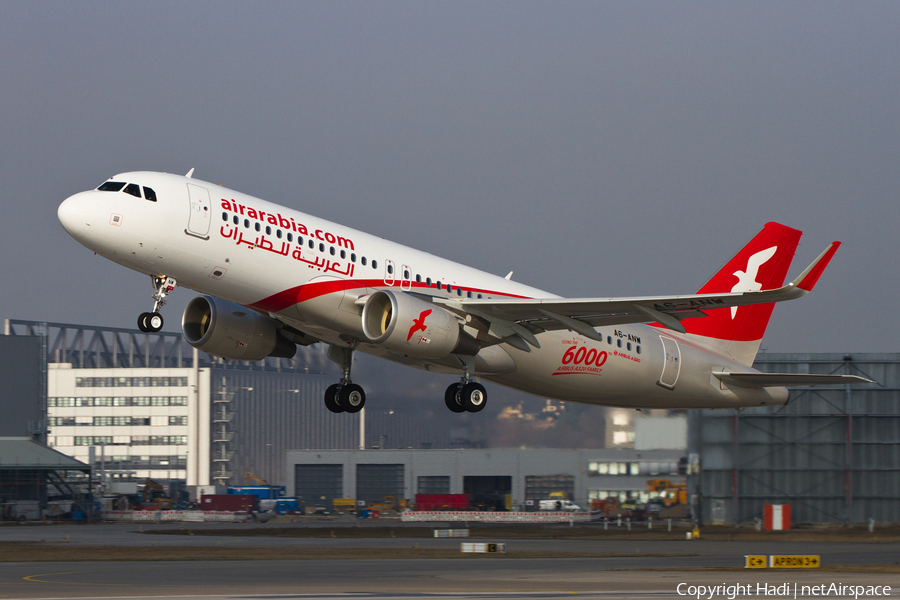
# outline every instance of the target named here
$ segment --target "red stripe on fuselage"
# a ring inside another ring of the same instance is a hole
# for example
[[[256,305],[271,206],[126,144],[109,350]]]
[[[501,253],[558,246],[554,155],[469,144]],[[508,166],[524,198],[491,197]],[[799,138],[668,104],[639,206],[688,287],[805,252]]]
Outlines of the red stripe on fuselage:
[[[315,282],[293,287],[253,303],[249,307],[260,311],[277,313],[291,306],[326,295],[346,290],[370,287],[382,289],[389,289],[407,283],[397,280],[393,286],[387,285],[380,278],[370,280],[334,280]],[[467,292],[487,294],[509,298],[515,298],[524,299],[529,297],[481,289],[461,287]],[[424,283],[411,282],[411,288],[424,289],[433,289],[434,285],[430,286]],[[453,298],[452,294],[447,298]]]

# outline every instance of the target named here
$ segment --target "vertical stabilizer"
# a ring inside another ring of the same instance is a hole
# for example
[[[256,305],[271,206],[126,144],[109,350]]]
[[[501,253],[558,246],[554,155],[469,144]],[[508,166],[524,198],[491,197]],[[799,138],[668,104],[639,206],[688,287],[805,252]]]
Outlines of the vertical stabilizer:
[[[703,294],[712,293],[733,293],[774,289],[783,284],[803,232],[771,221],[710,279],[697,293]],[[708,317],[682,321],[688,334],[704,338],[701,342],[749,366],[755,358],[774,307],[774,303],[754,305],[707,310]]]

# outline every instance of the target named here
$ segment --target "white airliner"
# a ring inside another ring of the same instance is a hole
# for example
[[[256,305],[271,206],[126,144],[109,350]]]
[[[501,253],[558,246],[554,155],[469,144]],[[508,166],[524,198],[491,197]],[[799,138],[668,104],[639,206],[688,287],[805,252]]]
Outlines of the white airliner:
[[[452,412],[478,412],[486,406],[487,394],[477,378],[548,398],[607,406],[667,408],[729,408],[787,403],[787,386],[867,382],[859,376],[761,373],[751,368],[775,302],[798,298],[810,292],[838,247],[835,241],[791,283],[783,284],[802,232],[770,222],[694,295],[649,297],[567,299],[488,273],[191,177],[193,169],[186,177],[149,171],[118,174],[94,190],[77,193],[60,204],[57,217],[70,235],[92,251],[133,270],[150,275],[155,289],[153,310],[138,317],[141,331],[159,331],[164,323],[159,311],[176,285],[203,293],[189,302],[182,318],[183,336],[194,347],[229,360],[261,360],[268,356],[293,357],[297,344],[328,343],[328,356],[341,367],[341,380],[327,389],[324,403],[333,412],[358,412],[366,402],[363,388],[351,381],[352,354],[356,350],[429,371],[462,375],[445,393],[445,404]]]

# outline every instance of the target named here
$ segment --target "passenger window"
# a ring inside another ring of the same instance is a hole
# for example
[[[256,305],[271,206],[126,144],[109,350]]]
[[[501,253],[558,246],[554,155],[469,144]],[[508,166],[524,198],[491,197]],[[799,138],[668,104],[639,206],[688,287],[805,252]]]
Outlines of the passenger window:
[[[356,257],[355,253],[351,253],[351,262],[356,262]]]
[[[255,229],[258,233],[261,229],[261,226],[259,222],[255,223]]]
[[[607,343],[610,345],[612,345],[612,340],[611,336],[607,336]]]
[[[330,247],[330,253],[333,257],[336,254],[335,247],[331,246],[333,247]]]
[[[227,222],[228,218],[228,216],[226,212],[223,212],[222,215],[223,221]]]
[[[298,235],[297,242],[301,247],[304,243],[303,237]]]
[[[266,226],[266,235],[271,235],[271,228],[270,226]]]
[[[418,273],[416,276],[416,281],[417,283],[421,283],[421,277]]]
[[[470,298],[472,298],[472,292],[470,291],[467,292],[467,297]]]
[[[276,237],[280,239],[282,238],[282,231],[283,230],[279,229],[277,230],[276,231]]]
[[[117,192],[121,190],[126,184],[125,182],[121,182],[107,181],[99,186],[97,189],[99,191],[108,191]]]
[[[373,260],[371,264],[372,264],[373,269],[377,269],[377,261],[375,260]]]
[[[324,252],[325,251],[325,247],[323,243],[320,243],[319,246],[319,250],[320,252]]]
[[[249,221],[250,220],[246,219],[244,221],[244,227],[249,229],[250,226]]]
[[[622,346],[622,341],[623,340],[619,339],[617,341],[617,347],[621,348]]]
[[[145,186],[143,189],[144,193],[144,197],[149,201],[156,202],[157,200],[155,192],[152,189]]]
[[[408,270],[404,270],[404,276],[403,274],[404,279],[409,279],[410,277],[410,273]]]
[[[462,296],[462,289],[458,287],[457,288],[457,294],[458,296]]]
[[[287,235],[287,240],[288,242],[292,242],[293,241],[293,237],[291,232],[288,232]]]
[[[235,215],[233,218],[233,222],[236,226],[237,225],[239,224],[239,220],[238,216]]]
[[[451,284],[447,284],[446,288],[448,292],[452,293],[453,288]]]
[[[480,299],[484,298],[483,297],[481,293],[479,293],[478,295],[477,293],[477,298]]]
[[[437,289],[440,290],[442,289],[442,282],[438,281],[436,284]]]
[[[311,238],[308,242],[308,246],[310,249],[314,249],[314,243],[312,239]]]
[[[427,287],[431,287],[432,283],[432,281],[430,277],[427,277],[426,279],[426,283]]]
[[[627,345],[627,350],[630,351],[632,347],[632,346],[631,342],[628,342]]]
[[[367,260],[365,256],[361,257],[361,265],[365,266],[367,262]]]
[[[392,265],[388,264],[387,269],[388,274],[393,274],[393,269]]]
[[[637,354],[641,354],[641,348],[638,344],[636,347],[636,352]]]
[[[124,192],[136,197],[141,198],[140,186],[136,184],[131,183],[125,187]]]
[[[345,250],[341,250],[340,252],[340,256],[342,259],[346,258],[346,254]]]

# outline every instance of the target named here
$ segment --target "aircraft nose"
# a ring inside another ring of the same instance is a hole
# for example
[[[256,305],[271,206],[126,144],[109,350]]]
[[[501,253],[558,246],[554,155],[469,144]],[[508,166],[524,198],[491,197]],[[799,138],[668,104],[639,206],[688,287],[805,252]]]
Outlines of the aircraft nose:
[[[88,197],[89,193],[84,192],[74,195],[68,198],[61,203],[58,209],[58,218],[63,227],[71,236],[77,240],[83,239],[88,233],[93,223],[92,212],[90,209],[90,201]]]

